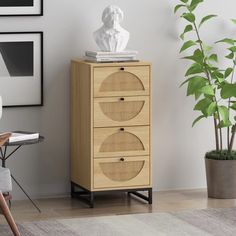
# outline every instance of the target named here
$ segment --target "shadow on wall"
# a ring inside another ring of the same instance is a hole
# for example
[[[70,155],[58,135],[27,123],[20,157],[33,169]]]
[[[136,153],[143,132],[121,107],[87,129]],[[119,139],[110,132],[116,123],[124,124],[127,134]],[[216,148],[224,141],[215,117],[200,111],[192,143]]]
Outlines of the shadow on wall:
[[[177,188],[181,180],[184,186],[189,178],[189,173],[183,168],[192,164],[195,156],[189,156],[192,150],[195,137],[192,137],[191,133],[192,131],[191,126],[192,118],[195,114],[192,110],[192,101],[186,99],[185,93],[185,89],[180,89],[179,86],[184,79],[184,73],[186,68],[187,62],[180,59],[179,51],[181,43],[179,36],[179,22],[173,11],[173,6],[170,4],[165,4],[165,6],[162,10],[161,22],[158,23],[158,27],[156,28],[160,44],[156,45],[158,52],[157,58],[153,58],[153,61],[155,61],[153,75],[153,86],[155,90],[153,94],[153,99],[155,106],[153,117],[154,121],[154,143],[154,153],[159,154],[156,159],[154,156],[154,166],[157,166],[159,173],[159,180],[154,181],[155,186],[154,187],[158,189],[170,189]],[[195,160],[194,163],[202,161],[200,160]],[[191,149],[186,150],[186,145]],[[191,135],[192,141],[189,138]],[[194,172],[191,173],[194,177]]]

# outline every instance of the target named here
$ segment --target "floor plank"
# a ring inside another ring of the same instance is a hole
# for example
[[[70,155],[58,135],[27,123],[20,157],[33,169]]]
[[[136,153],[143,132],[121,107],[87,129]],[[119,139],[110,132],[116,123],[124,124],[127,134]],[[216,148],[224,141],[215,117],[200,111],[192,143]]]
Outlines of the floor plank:
[[[100,195],[95,198],[95,208],[91,209],[78,200],[69,198],[40,199],[36,201],[43,213],[38,213],[36,209],[32,206],[30,202],[26,200],[22,201],[13,201],[11,211],[16,221],[24,221],[56,219],[101,216],[142,213],[155,212],[164,212],[185,210],[196,209],[217,208],[233,207],[236,206],[236,200],[208,199],[207,196],[206,190],[201,189],[199,190],[187,190],[177,191],[155,192],[153,195],[153,205],[149,205],[146,203],[135,198],[136,197],[129,198],[126,194],[122,193]]]

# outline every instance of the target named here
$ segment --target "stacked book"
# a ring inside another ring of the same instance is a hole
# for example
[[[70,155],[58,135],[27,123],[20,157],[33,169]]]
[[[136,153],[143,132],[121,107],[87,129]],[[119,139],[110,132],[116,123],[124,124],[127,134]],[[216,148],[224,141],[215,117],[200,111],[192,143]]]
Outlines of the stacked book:
[[[94,62],[122,62],[133,61],[137,61],[137,56],[138,52],[136,51],[131,51],[113,52],[94,51],[86,51],[85,56],[86,54],[86,60]]]
[[[15,133],[14,131],[9,139],[9,143],[19,142],[22,141],[31,140],[38,139],[39,137],[39,133],[32,133],[19,131],[15,131]]]

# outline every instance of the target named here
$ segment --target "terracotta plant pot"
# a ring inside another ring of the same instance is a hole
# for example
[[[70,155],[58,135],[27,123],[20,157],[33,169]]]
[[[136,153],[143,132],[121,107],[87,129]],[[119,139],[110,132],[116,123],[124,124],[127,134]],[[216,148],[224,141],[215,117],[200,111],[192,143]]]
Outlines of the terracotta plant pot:
[[[212,198],[227,199],[232,199],[236,198],[236,160],[216,160],[205,158],[206,174],[207,179],[208,197]]]

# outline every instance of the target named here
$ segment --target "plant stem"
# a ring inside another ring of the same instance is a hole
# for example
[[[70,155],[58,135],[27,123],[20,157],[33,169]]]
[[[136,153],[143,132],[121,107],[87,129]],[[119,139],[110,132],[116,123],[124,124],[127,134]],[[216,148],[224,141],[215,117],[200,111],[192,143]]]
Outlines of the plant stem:
[[[231,152],[232,151],[234,142],[236,130],[236,123],[232,128],[232,134],[229,148],[229,152]]]
[[[216,145],[216,149],[218,152],[220,148],[221,150],[223,149],[222,131],[220,127],[220,147],[219,146],[219,137],[217,124],[217,120],[214,116],[214,123],[215,133]],[[193,22],[194,27],[196,32],[200,47],[204,60],[205,60],[205,55],[202,43],[198,29],[195,22]],[[205,73],[210,85],[212,85],[210,75],[207,69],[205,69]],[[220,124],[220,115],[218,109],[217,111],[219,122],[219,126]],[[216,103],[216,104],[218,108],[218,104],[215,94],[214,96],[214,100]]]
[[[227,127],[227,139],[228,147],[228,151],[230,151],[230,127]],[[233,63],[234,61],[234,63],[231,79],[231,84],[233,83],[234,75],[236,67],[235,61],[236,63],[236,58],[235,56]],[[229,115],[230,113],[230,108],[231,98],[230,97],[228,101],[228,105]],[[233,131],[233,126],[232,128],[232,133]]]
[[[219,151],[219,136],[217,128],[217,121],[214,117],[214,124],[215,132],[216,146],[216,150]]]
[[[227,127],[227,142],[228,152],[230,148],[230,129],[231,128]]]

